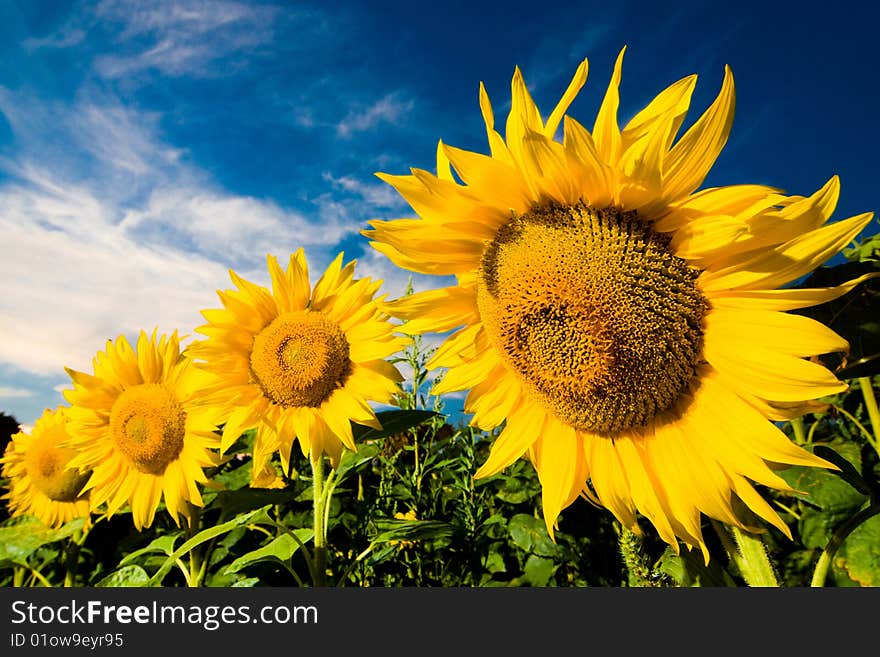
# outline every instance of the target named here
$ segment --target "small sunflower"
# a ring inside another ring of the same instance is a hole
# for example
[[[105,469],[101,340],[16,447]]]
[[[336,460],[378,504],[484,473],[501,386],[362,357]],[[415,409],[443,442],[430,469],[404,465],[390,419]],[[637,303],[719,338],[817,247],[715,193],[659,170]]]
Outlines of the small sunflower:
[[[617,118],[623,49],[591,131],[565,114],[587,79],[586,59],[546,121],[532,99],[517,67],[504,139],[496,130],[492,107],[482,83],[478,94],[491,152],[487,156],[438,143],[436,175],[414,168],[411,175],[378,174],[410,203],[418,218],[370,222],[372,245],[402,268],[426,274],[456,276],[456,285],[403,297],[385,306],[392,315],[408,320],[402,327],[408,334],[454,331],[428,365],[447,369],[434,394],[469,389],[465,404],[475,426],[487,430],[504,425],[477,477],[495,474],[525,454],[535,465],[541,482],[544,518],[551,536],[559,513],[581,494],[611,510],[623,525],[637,532],[637,511],[649,518],[663,539],[678,550],[678,538],[708,554],[701,530],[701,513],[744,529],[760,530],[747,509],[790,535],[787,526],[754,488],[754,483],[790,491],[775,470],[786,465],[830,466],[794,444],[772,422],[802,415],[818,398],[847,388],[812,356],[848,350],[848,343],[818,321],[784,312],[821,303],[847,293],[858,281],[827,289],[784,289],[846,246],[871,221],[871,213],[828,224],[840,191],[836,176],[810,197],[790,196],[765,185],[746,184],[698,190],[727,140],[734,113],[734,82],[727,66],[718,98],[677,141],[697,78],[689,75],[661,92],[621,129]]]
[[[106,351],[98,352],[93,361],[94,375],[66,368],[75,387],[63,393],[70,404],[71,446],[80,451],[70,464],[93,470],[86,488],[90,491],[92,510],[106,502],[109,517],[127,502],[130,506],[135,527],[140,530],[151,525],[161,498],[176,524],[181,516],[191,520],[191,505],[201,506],[203,502],[197,484],[208,482],[203,469],[218,465],[215,449],[219,446],[218,411],[202,402],[200,391],[211,379],[181,353],[178,334],[150,336],[141,331],[134,350],[124,336],[107,342]]]
[[[22,431],[13,435],[0,462],[3,466],[2,476],[9,479],[9,491],[3,498],[9,500],[10,515],[32,515],[38,518],[47,526],[56,528],[76,518],[85,517],[88,524],[90,509],[89,497],[84,487],[91,474],[70,466],[70,462],[76,451],[63,445],[70,439],[64,409],[59,408],[54,410],[46,409],[35,423],[30,435]]]
[[[399,389],[400,373],[387,359],[410,341],[394,334],[396,327],[389,322],[387,314],[378,310],[374,296],[383,282],[368,278],[354,279],[355,260],[344,266],[341,252],[311,289],[305,253],[300,249],[290,256],[287,268],[283,270],[274,256],[266,257],[272,290],[245,280],[231,270],[230,277],[238,289],[218,292],[223,308],[201,311],[208,323],[195,330],[208,337],[191,345],[187,351],[203,368],[217,376],[219,383],[208,391],[211,401],[224,409],[223,452],[246,430],[256,428],[254,447],[254,474],[262,473],[270,457],[278,451],[286,472],[294,439],[298,440],[303,453],[316,460],[325,452],[336,466],[344,447],[355,450],[351,422],[381,428],[369,401],[388,403]]]

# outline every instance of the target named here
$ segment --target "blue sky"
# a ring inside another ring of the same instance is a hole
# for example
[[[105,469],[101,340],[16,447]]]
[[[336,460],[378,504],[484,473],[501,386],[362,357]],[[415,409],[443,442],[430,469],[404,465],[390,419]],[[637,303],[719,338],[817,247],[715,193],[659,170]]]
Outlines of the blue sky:
[[[264,283],[267,251],[283,259],[301,245],[317,273],[341,250],[358,261],[359,273],[383,278],[392,297],[404,290],[409,274],[394,268],[357,234],[370,219],[410,216],[407,205],[374,172],[407,173],[410,166],[432,169],[437,140],[486,153],[485,134],[477,102],[478,83],[483,80],[499,116],[507,111],[512,70],[519,65],[540,108],[552,108],[580,60],[590,58],[589,81],[569,113],[591,126],[618,51],[627,44],[621,91],[622,122],[664,87],[691,72],[700,75],[690,115],[692,121],[718,93],[725,63],[734,69],[738,110],[731,139],[705,184],[767,183],[793,194],[810,194],[836,173],[843,185],[836,218],[878,209],[879,50],[874,44],[880,11],[862,2],[821,3],[489,2],[255,2],[228,0],[58,1],[0,1],[0,281],[0,409],[29,426],[45,408],[64,403],[60,391],[70,383],[64,365],[84,370],[108,338],[152,328],[189,334],[201,323],[199,309],[218,306],[215,290],[229,287],[228,268]],[[415,287],[425,289],[439,282],[416,275]]]

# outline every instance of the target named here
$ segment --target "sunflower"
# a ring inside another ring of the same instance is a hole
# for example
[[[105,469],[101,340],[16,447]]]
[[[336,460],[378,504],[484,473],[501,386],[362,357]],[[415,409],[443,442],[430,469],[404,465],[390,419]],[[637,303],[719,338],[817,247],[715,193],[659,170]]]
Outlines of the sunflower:
[[[83,490],[90,474],[69,466],[76,451],[63,445],[69,440],[67,421],[63,408],[53,410],[46,408],[35,424],[30,434],[21,431],[13,435],[0,461],[3,465],[2,476],[9,479],[9,491],[3,498],[9,500],[9,509],[12,515],[34,515],[47,526],[56,528],[76,518],[85,517],[88,524],[90,508],[89,495]]]
[[[337,466],[344,446],[356,451],[351,422],[381,429],[369,401],[388,403],[399,389],[400,372],[385,359],[401,349],[410,339],[393,335],[396,327],[388,321],[388,315],[378,309],[374,296],[383,282],[354,277],[355,260],[343,266],[343,253],[337,255],[312,290],[304,251],[300,249],[290,256],[287,268],[283,270],[274,256],[266,256],[272,290],[250,282],[229,271],[237,290],[217,291],[224,308],[201,311],[208,323],[196,330],[208,338],[193,343],[187,351],[204,369],[217,375],[219,383],[207,392],[212,402],[223,408],[222,452],[229,448],[245,430],[256,428],[254,443],[254,474],[260,477],[273,454],[279,451],[285,473],[289,470],[289,459],[294,440],[298,440],[303,453],[314,461],[326,453]]]
[[[637,514],[647,517],[664,540],[678,550],[678,539],[708,554],[701,530],[702,514],[746,530],[761,531],[756,515],[790,536],[788,527],[755,489],[755,483],[786,491],[791,490],[775,471],[788,465],[831,466],[792,443],[773,421],[793,418],[814,407],[816,399],[847,388],[812,356],[848,350],[847,342],[819,322],[784,311],[815,305],[844,294],[859,281],[828,289],[784,289],[847,245],[871,221],[871,213],[828,224],[840,191],[836,176],[810,197],[791,196],[765,185],[744,184],[698,190],[727,140],[734,112],[734,81],[728,66],[717,98],[677,141],[697,76],[685,77],[661,92],[621,129],[617,119],[623,48],[591,131],[565,113],[586,81],[588,64],[584,59],[558,104],[544,121],[516,68],[504,139],[496,129],[492,107],[482,83],[478,95],[489,143],[488,156],[438,143],[436,175],[416,168],[408,175],[377,174],[407,200],[419,217],[369,223],[371,244],[398,266],[420,273],[455,277],[455,285],[408,296],[384,305],[409,334],[451,332],[428,365],[446,370],[433,394],[469,389],[464,405],[475,426],[487,430],[504,425],[476,476],[491,476],[525,455],[535,465],[541,484],[544,519],[551,537],[560,512],[581,495],[608,508],[624,526],[638,533]]]
[[[63,394],[70,404],[71,446],[79,451],[69,465],[93,469],[88,485],[93,511],[106,501],[108,517],[127,502],[130,506],[135,527],[140,530],[151,525],[161,498],[176,525],[181,517],[192,519],[192,505],[199,506],[203,504],[197,484],[208,482],[203,469],[218,465],[215,449],[219,446],[218,411],[202,402],[199,391],[210,383],[210,376],[196,368],[181,352],[177,333],[149,336],[141,330],[134,350],[124,336],[120,336],[93,359],[94,375],[66,368],[75,386]]]

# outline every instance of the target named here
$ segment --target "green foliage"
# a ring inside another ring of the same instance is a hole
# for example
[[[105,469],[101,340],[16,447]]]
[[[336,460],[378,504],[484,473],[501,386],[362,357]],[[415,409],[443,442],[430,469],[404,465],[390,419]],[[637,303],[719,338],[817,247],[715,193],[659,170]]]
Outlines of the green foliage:
[[[295,447],[286,473],[275,456],[277,480],[267,488],[251,487],[253,431],[243,433],[213,472],[192,526],[177,527],[161,506],[151,528],[137,532],[125,507],[111,518],[100,517],[87,529],[79,519],[53,531],[32,517],[0,520],[0,586],[309,586],[319,581],[336,586],[466,586],[470,587],[561,586],[745,586],[745,580],[731,556],[731,539],[720,524],[705,522],[702,531],[712,559],[707,564],[700,550],[672,550],[643,518],[640,535],[623,529],[610,513],[581,498],[562,511],[552,539],[543,520],[540,483],[532,465],[523,458],[491,477],[475,481],[473,474],[486,459],[495,434],[449,423],[442,400],[432,396],[426,364],[429,356],[418,338],[400,359],[412,374],[392,409],[378,413],[383,429],[353,426],[358,451],[347,451],[327,480],[326,550],[316,545],[311,462]],[[869,400],[880,397],[878,307],[880,279],[873,279],[837,300],[808,311],[843,334],[855,346],[847,361],[825,361],[852,385],[848,391],[823,400],[827,407],[781,426],[795,442],[835,466],[826,470],[793,466],[778,472],[793,491],[758,488],[784,520],[791,537],[771,526],[763,538],[782,586],[880,586],[880,448]],[[835,285],[880,267],[876,236],[849,250],[850,263],[822,269],[801,284],[805,286]]]

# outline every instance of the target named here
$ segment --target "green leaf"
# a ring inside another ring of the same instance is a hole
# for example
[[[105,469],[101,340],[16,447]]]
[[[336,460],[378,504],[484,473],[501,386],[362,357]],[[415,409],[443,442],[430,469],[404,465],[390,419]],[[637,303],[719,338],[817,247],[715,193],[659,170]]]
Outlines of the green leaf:
[[[371,540],[372,544],[394,541],[402,541],[437,540],[448,539],[452,534],[452,526],[446,522],[431,520],[413,520],[390,518],[376,520],[379,533]]]
[[[134,551],[125,556],[121,561],[119,565],[124,565],[129,564],[135,561],[141,556],[145,554],[158,553],[163,553],[167,555],[173,554],[173,546],[175,541],[183,532],[173,532],[175,533],[160,536],[153,540],[150,544],[143,548]]]
[[[500,500],[509,504],[519,504],[528,501],[534,497],[537,491],[532,489],[527,486],[525,481],[516,477],[509,476],[504,477],[502,486],[497,490],[496,495]]]
[[[707,567],[702,554],[699,550],[683,549],[677,556],[671,548],[667,548],[660,560],[658,570],[672,578],[679,587],[716,587],[720,586],[733,587],[737,585],[731,576],[720,564],[718,559],[712,559]]]
[[[294,555],[301,545],[313,539],[314,533],[312,529],[304,528],[292,530],[297,538],[285,533],[275,538],[267,544],[236,559],[225,570],[225,574],[232,574],[237,572],[249,565],[260,562],[267,561],[286,562]]]
[[[226,515],[236,515],[263,507],[287,504],[295,498],[296,493],[288,488],[276,489],[244,488],[239,490],[228,490],[218,492],[214,500],[208,507],[215,508],[222,508]]]
[[[835,571],[839,570],[845,572],[847,577],[863,587],[875,587],[880,586],[880,515],[874,515],[856,528],[845,540],[839,549],[833,561]]]
[[[515,544],[526,552],[542,556],[551,557],[557,554],[558,549],[549,536],[544,521],[527,514],[517,514],[510,521],[508,528],[511,537]]]
[[[866,496],[861,493],[842,477],[825,469],[802,466],[793,466],[778,473],[784,480],[797,491],[794,495],[829,513],[847,515],[857,509],[865,502]],[[860,447],[855,443],[838,438],[826,443],[817,443],[813,448],[814,452],[819,447],[825,450],[824,454],[829,455],[832,451],[837,455],[832,458],[842,462],[847,461],[850,469],[860,472],[862,465]]]
[[[506,572],[506,566],[503,558],[498,552],[491,552],[487,557],[483,568],[490,574]]]
[[[341,480],[349,473],[375,458],[379,454],[379,449],[375,444],[359,443],[357,452],[345,450],[337,468],[337,480]]]
[[[58,529],[52,529],[35,517],[26,515],[22,520],[10,526],[0,528],[0,564],[9,564],[26,565],[27,558],[38,549],[44,545],[65,539],[82,529],[85,519],[81,517],[70,521]]]
[[[804,546],[810,548],[824,548],[837,526],[858,510],[868,498],[839,474],[827,470],[813,467],[793,466],[779,473],[781,477],[795,489],[794,496],[810,504],[802,510],[798,525],[801,541]],[[821,444],[827,449],[822,456],[829,455],[832,450],[836,454],[834,458],[842,463],[847,462],[850,468],[858,472],[862,469],[860,447],[855,443],[838,438],[830,442]]]
[[[392,410],[377,413],[376,416],[382,426],[380,430],[353,423],[353,434],[356,441],[374,440],[394,435],[409,430],[438,415],[438,412],[423,410]]]
[[[253,587],[259,584],[260,582],[259,578],[243,578],[230,585],[232,588],[236,588]]]
[[[148,585],[149,579],[149,575],[141,566],[132,564],[124,566],[106,576],[95,584],[96,587],[142,587]]]
[[[531,554],[525,563],[524,570],[523,582],[536,587],[543,587],[547,586],[557,567],[552,559]]]
[[[207,541],[227,533],[237,527],[250,523],[256,523],[269,520],[267,513],[272,505],[268,505],[237,516],[231,520],[216,526],[208,528],[200,532],[185,542],[168,557],[159,569],[150,579],[148,586],[160,586],[161,582],[174,565],[177,559],[181,557],[197,546]]]
[[[832,463],[840,468],[840,472],[831,472],[838,476],[863,495],[870,496],[872,492],[870,485],[864,480],[859,471],[852,463],[831,447],[825,444],[816,444],[813,450],[814,454]]]

